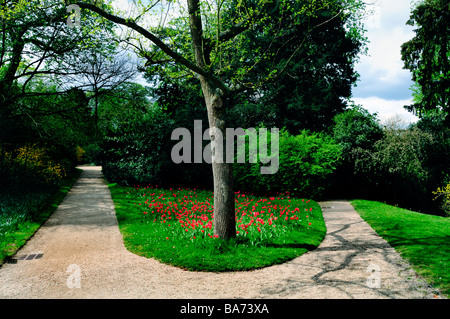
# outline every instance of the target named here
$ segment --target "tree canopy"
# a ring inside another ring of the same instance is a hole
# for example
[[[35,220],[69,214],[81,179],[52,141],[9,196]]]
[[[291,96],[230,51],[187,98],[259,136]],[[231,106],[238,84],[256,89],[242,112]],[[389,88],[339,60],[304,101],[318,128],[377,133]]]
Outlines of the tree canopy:
[[[443,112],[447,115],[450,111],[450,36],[449,32],[450,26],[450,3],[446,0],[426,0],[419,3],[412,11],[411,16],[407,23],[409,25],[416,26],[414,38],[403,44],[401,52],[404,63],[404,68],[411,71],[413,80],[416,84],[414,93],[415,97],[415,103],[405,107],[419,116],[431,112]],[[450,125],[450,117],[447,117],[447,125]]]

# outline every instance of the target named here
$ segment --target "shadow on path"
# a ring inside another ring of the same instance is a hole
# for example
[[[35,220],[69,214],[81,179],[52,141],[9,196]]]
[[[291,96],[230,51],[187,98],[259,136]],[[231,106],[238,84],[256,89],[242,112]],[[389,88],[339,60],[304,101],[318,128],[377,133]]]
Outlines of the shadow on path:
[[[102,177],[101,168],[84,166],[82,175],[53,215],[17,255],[39,254],[41,258],[29,260],[19,260],[14,264],[5,264],[0,270],[0,298],[101,298],[204,299],[231,299],[237,298],[252,299],[276,298],[287,299],[396,298],[432,298],[437,293],[421,280],[393,249],[365,223],[348,202],[340,201],[321,203],[327,228],[327,235],[319,247],[289,262],[248,272],[210,273],[185,271],[131,253],[126,249],[118,226],[111,194]],[[74,280],[80,284],[72,285]]]

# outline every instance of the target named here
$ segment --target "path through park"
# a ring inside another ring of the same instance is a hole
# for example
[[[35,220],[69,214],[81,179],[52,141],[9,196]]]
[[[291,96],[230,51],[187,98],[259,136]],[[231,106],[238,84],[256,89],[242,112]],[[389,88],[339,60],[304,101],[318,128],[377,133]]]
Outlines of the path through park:
[[[229,299],[240,298],[251,299],[268,298],[272,299],[385,298],[435,298],[438,293],[421,280],[401,257],[361,219],[347,201],[321,202],[328,231],[325,239],[317,249],[286,263],[249,272],[203,273],[185,271],[131,253],[125,248],[118,226],[110,193],[102,177],[100,167],[85,166],[79,179],[56,212],[18,253],[14,258],[0,268],[0,298],[106,298]]]

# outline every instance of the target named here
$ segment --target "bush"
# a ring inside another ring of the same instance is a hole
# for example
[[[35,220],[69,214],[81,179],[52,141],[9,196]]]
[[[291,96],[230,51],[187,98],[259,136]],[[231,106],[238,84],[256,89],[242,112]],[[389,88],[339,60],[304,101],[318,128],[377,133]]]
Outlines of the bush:
[[[440,187],[432,194],[436,195],[435,200],[440,199],[443,211],[450,217],[450,183],[443,187]]]
[[[109,129],[101,146],[101,151],[95,150],[94,146],[92,152],[97,153],[98,159],[100,164],[103,168],[103,173],[108,180],[126,185],[132,185],[141,183],[152,184],[157,183],[167,171],[167,167],[170,163],[170,136],[172,127],[171,122],[167,115],[157,110],[155,110],[146,114],[143,118],[138,121],[130,121],[115,129]]]
[[[357,148],[368,149],[372,149],[375,142],[379,140],[383,137],[383,131],[378,119],[377,119],[376,114],[371,114],[366,110],[359,106],[354,106],[345,112],[338,115],[334,118],[334,125],[332,129],[332,137],[343,147],[343,155],[348,161],[351,157],[352,150]]]
[[[326,189],[328,184],[327,179],[331,173],[335,170],[340,161],[342,152],[340,146],[334,142],[332,138],[324,134],[315,133],[313,134],[303,130],[298,136],[291,135],[284,129],[280,131],[279,142],[279,166],[278,171],[274,174],[261,174],[261,167],[267,165],[260,162],[261,157],[254,163],[234,164],[234,172],[236,189],[257,194],[263,195],[288,192],[295,196],[319,198]],[[273,137],[268,133],[270,141],[273,142]],[[248,144],[246,150],[252,145]]]
[[[67,171],[68,169],[64,164],[56,162],[50,155],[51,151],[45,149],[35,144],[20,147],[11,152],[3,152],[1,163],[2,181],[3,186],[8,186],[7,184],[17,185],[30,184],[35,184],[58,185],[63,179],[67,177]]]
[[[431,211],[440,209],[434,205],[430,194],[435,188],[429,168],[426,164],[428,161],[430,148],[433,144],[433,136],[430,134],[421,130],[416,127],[413,127],[405,130],[391,129],[386,129],[385,137],[374,144],[374,150],[354,152],[355,162],[355,169],[357,173],[367,175],[372,192],[368,198],[382,200],[397,204],[409,209],[433,212]]]
[[[84,152],[84,156],[83,157],[84,161],[91,164],[100,165],[100,159],[102,151],[101,143],[94,142],[83,147]]]

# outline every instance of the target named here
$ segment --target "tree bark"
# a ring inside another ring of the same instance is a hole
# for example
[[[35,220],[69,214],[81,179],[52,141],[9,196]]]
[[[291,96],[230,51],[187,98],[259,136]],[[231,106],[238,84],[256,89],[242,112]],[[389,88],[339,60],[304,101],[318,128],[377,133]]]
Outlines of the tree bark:
[[[223,154],[217,154],[221,160],[212,162],[212,166],[214,183],[214,234],[223,239],[229,239],[236,236],[235,206],[232,163],[225,163],[225,152],[220,152]],[[210,130],[212,148],[217,151],[216,143],[222,143],[221,149],[224,150],[226,144],[225,135],[226,126],[225,121],[224,92],[206,77],[199,74],[203,94],[206,102],[209,124],[209,129],[215,128],[221,131],[223,139],[218,140],[214,132]],[[197,66],[204,70],[209,59],[209,51],[206,53],[206,45],[203,36],[199,0],[188,0],[188,7],[193,48]]]
[[[214,188],[214,234],[223,239],[229,239],[236,236],[235,205],[234,191],[233,170],[232,163],[226,163],[226,154],[225,150],[226,140],[226,132],[225,115],[226,109],[223,104],[224,104],[223,98],[216,93],[213,87],[203,78],[201,78],[202,90],[204,95],[207,108],[209,124],[210,129],[213,128],[220,130],[222,139],[219,139],[214,130],[210,130],[212,151],[216,153],[219,148],[217,143],[221,143],[220,148],[222,150],[221,154],[213,154],[218,156],[218,160],[213,160],[212,164]]]

